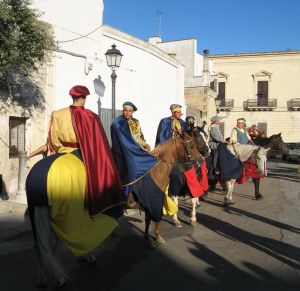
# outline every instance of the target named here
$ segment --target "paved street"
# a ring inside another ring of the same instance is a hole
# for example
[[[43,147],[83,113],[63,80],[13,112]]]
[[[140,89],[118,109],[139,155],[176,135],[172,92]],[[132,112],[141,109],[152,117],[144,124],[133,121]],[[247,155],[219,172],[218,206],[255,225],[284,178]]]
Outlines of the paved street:
[[[181,210],[179,216],[183,223],[183,228],[176,229],[168,218],[162,222],[162,234],[168,242],[164,245],[156,245],[154,241],[147,242],[142,238],[143,216],[137,213],[121,219],[119,229],[96,251],[98,264],[91,266],[81,263],[61,246],[58,252],[58,257],[63,267],[69,275],[71,280],[63,290],[87,290],[91,291],[110,290],[165,290],[276,290],[300,290],[300,175],[297,170],[299,165],[289,162],[282,162],[279,158],[268,161],[269,176],[261,181],[261,192],[266,198],[258,202],[254,198],[254,186],[249,182],[243,185],[236,185],[234,193],[235,204],[227,209],[222,207],[223,193],[220,188],[214,193],[210,193],[208,197],[197,210],[198,225],[194,227],[188,226],[190,206],[189,200],[181,200]],[[36,272],[36,261],[32,236],[20,213],[0,214],[0,265],[1,291],[35,290]],[[52,285],[43,290],[54,290]]]

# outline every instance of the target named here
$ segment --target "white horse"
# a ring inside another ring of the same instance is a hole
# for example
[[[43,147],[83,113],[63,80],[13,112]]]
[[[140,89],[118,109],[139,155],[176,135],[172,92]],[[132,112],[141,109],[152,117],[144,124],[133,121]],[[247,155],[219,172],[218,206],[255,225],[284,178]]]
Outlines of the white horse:
[[[255,145],[245,144],[235,144],[233,145],[227,145],[227,149],[242,162],[244,162],[251,158],[253,163],[256,164],[257,168],[257,172],[260,174],[264,174],[266,169],[266,160],[268,149]],[[231,180],[226,180],[226,194],[224,200],[224,206],[235,203],[234,202],[232,197],[233,191],[233,190],[236,179],[229,179]]]
[[[196,127],[192,130],[188,131],[188,134],[192,136],[196,143],[198,152],[204,157],[209,155],[210,151],[207,140],[203,132],[199,127]],[[199,202],[198,197],[194,197],[190,195],[192,207],[190,218],[190,225],[195,226],[197,223],[196,214],[196,209],[198,204],[199,206]],[[177,214],[173,215],[173,219],[175,227],[182,227],[181,223],[178,218]],[[174,201],[177,206],[179,205],[178,198],[178,196],[174,195],[172,195]],[[203,167],[203,165],[198,164],[199,167]],[[206,170],[206,165],[204,170],[205,172]]]

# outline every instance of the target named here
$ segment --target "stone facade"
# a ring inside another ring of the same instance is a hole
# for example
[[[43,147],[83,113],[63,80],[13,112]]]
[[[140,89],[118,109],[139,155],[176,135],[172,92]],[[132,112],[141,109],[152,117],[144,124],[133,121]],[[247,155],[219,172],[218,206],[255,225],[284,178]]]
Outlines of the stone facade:
[[[213,62],[215,71],[218,76],[218,94],[223,96],[224,100],[220,107],[221,111],[227,111],[228,118],[224,119],[224,132],[225,136],[229,136],[232,128],[236,125],[236,118],[243,117],[247,120],[248,127],[255,123],[264,130],[265,130],[268,136],[281,132],[284,142],[300,142],[300,100],[300,84],[299,80],[300,72],[300,51],[289,51],[258,53],[252,53],[217,55],[210,55],[210,58]]]

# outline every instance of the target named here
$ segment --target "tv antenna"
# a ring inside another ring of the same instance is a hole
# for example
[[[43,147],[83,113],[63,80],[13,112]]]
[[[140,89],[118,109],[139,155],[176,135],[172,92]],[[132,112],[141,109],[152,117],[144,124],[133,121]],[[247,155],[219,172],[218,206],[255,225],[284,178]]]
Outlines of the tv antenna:
[[[155,12],[157,13],[158,29],[158,35],[160,39],[161,37],[161,33],[162,17],[162,11],[158,10]]]

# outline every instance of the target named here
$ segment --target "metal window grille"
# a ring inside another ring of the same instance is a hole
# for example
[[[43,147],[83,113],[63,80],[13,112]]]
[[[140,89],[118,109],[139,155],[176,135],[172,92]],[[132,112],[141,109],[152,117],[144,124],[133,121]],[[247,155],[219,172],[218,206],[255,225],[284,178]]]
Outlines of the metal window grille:
[[[112,110],[107,108],[101,108],[100,119],[105,132],[109,142],[111,145],[111,140],[110,127],[112,123]],[[122,114],[122,110],[116,110],[116,116],[118,116]]]
[[[257,123],[257,127],[259,131],[260,129],[260,131],[265,133],[267,137],[268,132],[267,131],[268,127],[267,129],[267,123],[263,122],[259,123]]]
[[[25,128],[26,118],[22,117],[9,117],[9,158],[14,158],[18,157],[18,153],[25,150]]]

